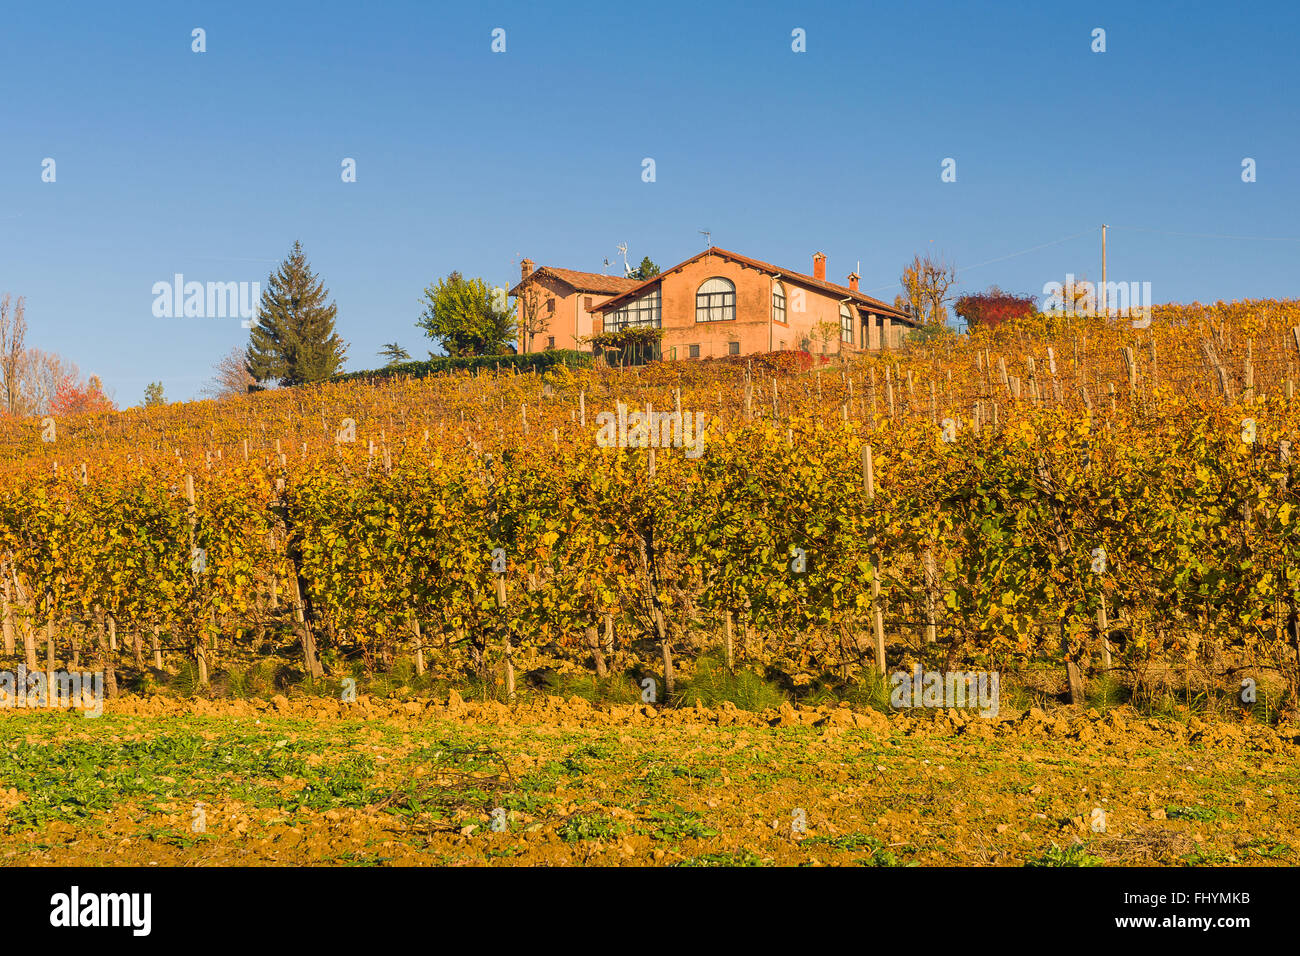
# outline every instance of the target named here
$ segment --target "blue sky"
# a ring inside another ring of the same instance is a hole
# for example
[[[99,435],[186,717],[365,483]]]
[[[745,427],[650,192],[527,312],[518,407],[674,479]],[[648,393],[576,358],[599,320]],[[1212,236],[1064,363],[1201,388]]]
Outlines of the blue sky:
[[[1000,287],[1040,295],[1045,282],[1100,273],[1099,224],[1109,222],[1109,278],[1150,282],[1157,302],[1295,296],[1300,239],[1300,71],[1293,56],[1300,4],[1260,2],[1245,10],[1217,3],[689,3],[177,2],[95,3],[6,4],[0,25],[0,290],[27,297],[30,345],[56,351],[101,377],[120,405],[138,404],[148,381],[162,380],[170,400],[194,397],[223,353],[248,338],[237,318],[154,318],[152,286],[181,272],[188,281],[262,281],[298,238],[335,299],[352,369],[377,367],[379,345],[396,339],[419,358],[432,346],[414,326],[423,287],[454,269],[501,284],[517,279],[519,258],[594,272],[626,241],[630,260],[673,264],[701,250],[706,227],[717,245],[804,272],[821,249],[837,282],[861,262],[862,287],[892,302],[901,268],[916,252],[936,251],[958,266],[961,291]],[[957,182],[940,182],[941,161],[957,160]],[[1257,182],[1241,182],[1242,158],[1256,159]],[[357,182],[341,182],[343,158],[357,160]],[[193,28],[206,30],[206,53],[191,52]],[[41,182],[43,158],[56,160],[56,182]],[[1106,29],[1106,53],[1091,52],[1095,27]],[[806,30],[806,53],[791,51],[793,29]],[[656,160],[656,182],[641,181],[644,157]],[[506,30],[506,53],[492,53],[492,32]]]

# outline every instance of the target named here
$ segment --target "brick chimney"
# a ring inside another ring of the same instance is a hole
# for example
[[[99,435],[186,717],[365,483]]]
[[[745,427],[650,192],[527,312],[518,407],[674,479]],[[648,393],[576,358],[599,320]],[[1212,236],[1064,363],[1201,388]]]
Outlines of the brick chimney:
[[[850,290],[857,292],[859,289],[860,276],[855,272],[849,274],[848,281]]]
[[[825,281],[826,277],[826,256],[820,252],[815,252],[813,259],[814,269],[813,274],[814,278]]]
[[[535,264],[532,259],[524,258],[521,262],[521,280],[524,280],[528,278],[534,270]]]

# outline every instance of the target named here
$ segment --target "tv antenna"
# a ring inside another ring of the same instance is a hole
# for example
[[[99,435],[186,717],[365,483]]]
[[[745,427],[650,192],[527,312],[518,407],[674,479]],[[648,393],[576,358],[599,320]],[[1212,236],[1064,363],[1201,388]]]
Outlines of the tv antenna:
[[[609,259],[606,256],[603,260],[602,274],[606,273],[610,263]]]
[[[627,244],[625,242],[617,244],[617,250],[622,256],[624,264],[626,276],[631,276],[633,270],[631,268],[627,260]]]
[[[711,232],[707,229],[703,229],[698,232],[705,237],[706,241],[706,246],[710,248],[712,247]]]

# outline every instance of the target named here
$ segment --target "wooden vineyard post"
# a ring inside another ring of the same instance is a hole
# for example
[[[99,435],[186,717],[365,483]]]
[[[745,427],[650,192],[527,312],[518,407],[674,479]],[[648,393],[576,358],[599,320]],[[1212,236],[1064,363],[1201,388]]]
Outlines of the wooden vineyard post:
[[[732,612],[729,609],[724,612],[724,633],[725,655],[726,667],[730,673],[734,673],[734,641],[733,628],[734,624]]]
[[[608,672],[596,625],[587,625],[584,630],[585,636],[589,646],[592,650],[594,667],[597,678],[603,679],[607,676]]]
[[[196,498],[192,475],[187,474],[185,478],[185,494],[187,502],[187,513],[189,529],[190,557],[192,575],[197,579],[200,573],[198,555],[195,546],[195,531],[197,524]],[[198,684],[205,687],[208,683],[208,666],[206,649],[202,634],[195,638],[195,656],[198,673]]]
[[[411,622],[413,641],[413,651],[415,671],[416,675],[421,677],[425,672],[425,665],[422,634],[419,622],[417,618],[412,618]]]
[[[497,573],[496,594],[502,621],[502,636],[505,659],[505,680],[507,700],[513,702],[515,698],[515,679],[512,644],[507,619],[507,597],[505,577],[505,571]]]
[[[1101,605],[1097,612],[1097,625],[1101,643],[1103,669],[1108,675],[1112,665],[1111,658],[1111,648],[1108,635],[1108,618],[1105,594],[1101,593]]]
[[[1255,398],[1254,378],[1253,355],[1253,339],[1248,338],[1247,343],[1246,354],[1243,378],[1243,399],[1251,401]]]
[[[29,594],[23,585],[16,569],[11,567],[10,571],[14,588],[13,599],[23,610],[23,614],[20,620],[20,627],[22,631],[24,650],[24,661],[28,672],[37,671],[36,641],[32,617],[33,610]]]
[[[869,543],[873,573],[871,588],[873,628],[874,641],[878,673],[884,676],[886,672],[885,642],[881,604],[880,570],[881,566],[876,537],[872,534]],[[874,475],[874,466],[872,445],[864,445],[863,454],[864,487],[868,502],[873,504],[876,490]]]
[[[4,654],[11,657],[15,651],[15,637],[11,599],[11,592],[8,572],[6,567],[3,581],[0,585],[0,631],[3,635]]]
[[[304,652],[304,656],[309,675],[313,679],[318,679],[323,676],[323,669],[317,656],[314,636],[306,619],[302,590],[295,564],[291,569],[290,580],[292,591],[294,618],[299,630]]]
[[[1121,355],[1123,359],[1126,371],[1130,400],[1136,388],[1138,377],[1136,359],[1133,347],[1123,347],[1121,350]]]
[[[926,598],[926,634],[925,639],[927,644],[935,644],[937,637],[935,595],[937,588],[937,578],[933,550],[927,546],[923,553],[923,563]]]

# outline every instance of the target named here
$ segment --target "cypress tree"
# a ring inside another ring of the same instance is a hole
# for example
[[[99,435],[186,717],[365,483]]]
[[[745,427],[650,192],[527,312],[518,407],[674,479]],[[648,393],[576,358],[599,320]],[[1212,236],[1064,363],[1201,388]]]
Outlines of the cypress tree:
[[[248,371],[259,382],[275,381],[288,386],[322,381],[341,370],[346,358],[346,345],[334,330],[338,306],[328,301],[329,293],[311,270],[300,243],[296,241],[289,255],[269,277],[266,289],[262,292],[258,318],[252,329],[246,358]]]

